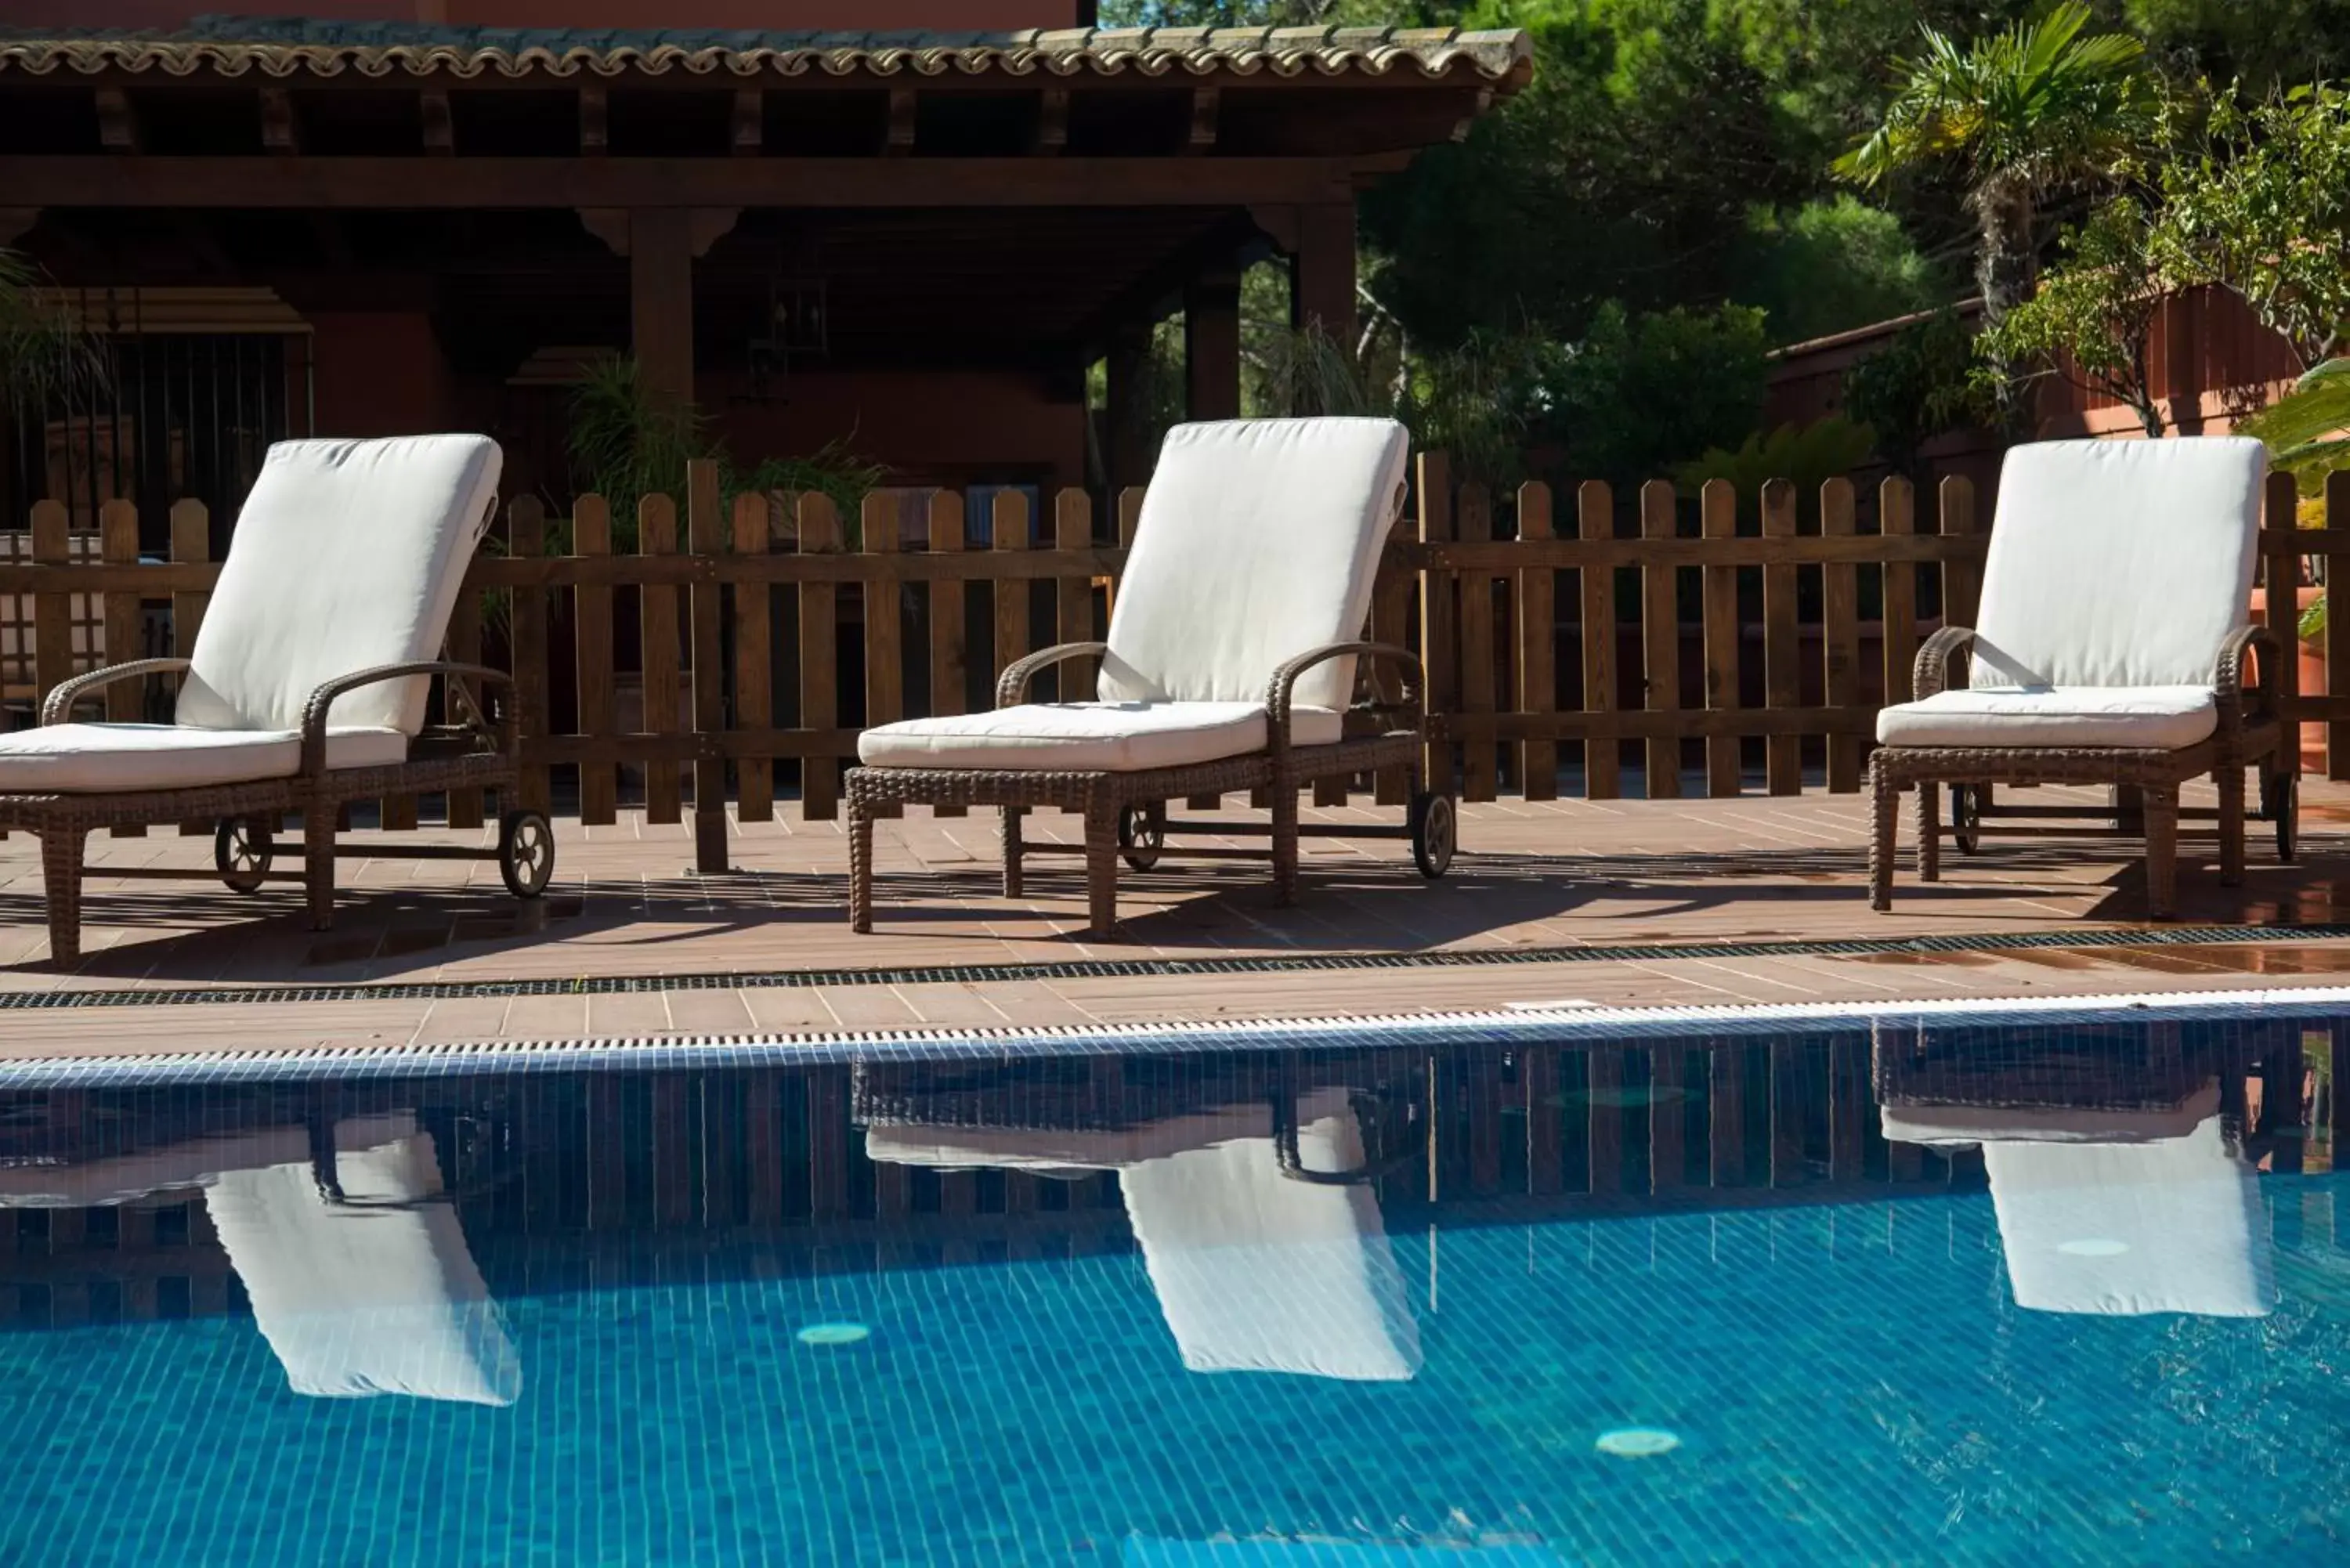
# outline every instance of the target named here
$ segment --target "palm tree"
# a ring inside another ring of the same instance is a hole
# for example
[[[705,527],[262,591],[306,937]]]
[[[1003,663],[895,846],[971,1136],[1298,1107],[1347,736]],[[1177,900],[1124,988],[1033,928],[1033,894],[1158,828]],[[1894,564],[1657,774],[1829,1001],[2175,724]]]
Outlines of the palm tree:
[[[56,393],[78,385],[103,379],[103,361],[88,337],[70,314],[57,307],[43,292],[45,275],[23,254],[0,247],[0,408],[39,408]]]
[[[1924,164],[1954,163],[1961,167],[1980,233],[1977,275],[1988,321],[1994,325],[2032,292],[2036,274],[2035,220],[2040,201],[2054,190],[2114,171],[2139,146],[2153,119],[2154,103],[2140,70],[2144,45],[2137,37],[2116,33],[2083,34],[2093,16],[2085,5],[2065,0],[2036,19],[1964,44],[1929,26],[1923,29],[1924,53],[1898,66],[1899,81],[1879,127],[1836,162],[1837,173],[1862,185],[1881,185],[1898,171]],[[2003,366],[1997,366],[2004,401],[2014,392]]]

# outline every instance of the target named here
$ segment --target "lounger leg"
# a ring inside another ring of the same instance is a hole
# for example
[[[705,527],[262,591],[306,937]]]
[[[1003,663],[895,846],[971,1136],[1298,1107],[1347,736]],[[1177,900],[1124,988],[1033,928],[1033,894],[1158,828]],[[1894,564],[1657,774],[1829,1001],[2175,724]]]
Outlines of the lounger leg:
[[[2168,919],[2175,913],[2176,844],[2178,815],[2178,791],[2176,785],[2145,786],[2144,810],[2148,917],[2157,919]]]
[[[1116,804],[1097,801],[1087,805],[1085,817],[1087,876],[1091,935],[1106,940],[1115,934],[1118,868],[1119,859],[1117,828],[1119,808]]]
[[[311,801],[303,807],[306,887],[311,927],[316,930],[330,929],[333,920],[335,891],[335,854],[338,812],[333,805]]]
[[[1001,837],[1003,858],[1003,893],[1007,899],[1023,897],[1023,859],[1024,856],[1023,822],[1025,807],[1006,806],[1002,809]]]
[[[1299,783],[1294,777],[1277,780],[1273,786],[1271,806],[1271,830],[1275,905],[1285,908],[1296,903],[1299,880],[1300,834]]]
[[[77,963],[80,957],[80,921],[85,830],[59,828],[43,831],[41,838],[51,964],[63,968]]]
[[[1942,785],[1935,780],[1920,781],[1917,787],[1917,817],[1918,859],[1920,880],[1929,883],[1939,881],[1939,805]]]
[[[2245,792],[2244,768],[2235,763],[2221,766],[2213,776],[2218,794],[2221,885],[2228,887],[2241,887],[2244,878],[2246,853]]]
[[[873,815],[870,803],[852,788],[847,805],[850,866],[849,919],[854,932],[868,933],[872,929]]]
[[[1896,851],[1898,788],[1879,759],[1872,758],[1869,774],[1872,800],[1872,826],[1869,857],[1870,900],[1872,909],[1880,912],[1891,909],[1891,888]]]

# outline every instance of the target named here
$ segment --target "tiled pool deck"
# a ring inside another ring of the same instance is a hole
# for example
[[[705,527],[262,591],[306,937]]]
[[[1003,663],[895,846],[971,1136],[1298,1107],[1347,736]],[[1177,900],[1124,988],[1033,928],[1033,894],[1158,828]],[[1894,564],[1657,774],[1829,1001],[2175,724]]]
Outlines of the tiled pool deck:
[[[1865,899],[1865,802],[1854,796],[1484,805],[1465,808],[1462,856],[1445,882],[1423,887],[1396,842],[1309,839],[1305,898],[1294,909],[1274,909],[1262,867],[1207,862],[1124,877],[1125,942],[1087,940],[1076,863],[1046,859],[1019,901],[999,895],[992,818],[910,816],[880,828],[880,928],[860,938],[844,921],[846,839],[840,824],[784,819],[736,829],[732,876],[696,877],[685,826],[561,827],[559,877],[545,905],[517,912],[489,866],[409,858],[402,849],[445,835],[348,836],[383,855],[345,864],[338,929],[308,932],[291,878],[251,898],[162,872],[209,869],[208,837],[92,838],[85,961],[70,975],[47,969],[36,846],[24,835],[0,840],[0,1058],[563,1038],[1181,1022],[1477,1009],[1569,1002],[1627,1005],[2000,998],[2350,981],[2350,787],[2306,782],[2301,862],[2282,867],[2257,823],[2246,887],[2219,887],[2208,833],[2183,842],[2178,923],[2143,928],[2135,846],[2125,841],[2001,841],[1977,858],[1946,857],[1946,881],[1927,888],[1905,873],[1893,915],[1872,915]],[[1071,838],[1076,819],[1042,814],[1034,836]],[[1357,808],[1309,814],[1337,824],[1393,818]],[[1369,955],[1377,961],[1315,967],[1323,955]]]

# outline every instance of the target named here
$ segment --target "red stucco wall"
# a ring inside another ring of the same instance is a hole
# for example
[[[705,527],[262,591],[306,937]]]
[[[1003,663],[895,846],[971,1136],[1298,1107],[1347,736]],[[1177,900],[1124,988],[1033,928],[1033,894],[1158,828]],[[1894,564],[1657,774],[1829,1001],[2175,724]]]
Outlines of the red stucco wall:
[[[225,5],[219,0],[0,0],[0,25],[89,27],[176,28],[196,15],[211,13],[369,20],[442,21],[510,26],[883,30],[902,29],[970,30],[1072,26],[1077,14],[1077,0],[301,0],[301,4],[253,0]]]

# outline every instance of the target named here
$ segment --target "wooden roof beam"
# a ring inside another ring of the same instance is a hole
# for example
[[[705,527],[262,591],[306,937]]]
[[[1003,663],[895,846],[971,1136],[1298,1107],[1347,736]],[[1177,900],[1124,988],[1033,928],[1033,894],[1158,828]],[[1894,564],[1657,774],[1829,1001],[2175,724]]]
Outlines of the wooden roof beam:
[[[893,88],[889,92],[887,127],[884,150],[886,156],[901,157],[911,153],[915,144],[918,121],[919,101],[917,93],[910,88]]]
[[[423,147],[429,156],[446,156],[454,152],[453,119],[450,96],[446,88],[428,87],[420,94],[420,119]]]
[[[602,86],[591,83],[581,87],[577,95],[579,143],[582,153],[588,156],[602,156],[608,151],[608,101],[606,90]]]
[[[1220,90],[1211,87],[1197,87],[1192,91],[1190,122],[1184,151],[1191,156],[1212,151],[1218,137],[1221,104]]]
[[[275,154],[289,155],[299,151],[299,127],[291,94],[284,88],[265,87],[259,92],[262,140],[265,149]]]
[[[421,158],[323,157],[297,154],[272,158],[187,156],[0,156],[0,186],[15,207],[452,209],[673,206],[993,207],[997,206],[1247,207],[1266,202],[1310,203],[1344,200],[1366,161],[1338,158],[982,158],[962,159]]]
[[[109,151],[135,152],[140,150],[142,140],[139,119],[126,89],[117,87],[101,87],[95,94],[102,146]]]
[[[1071,92],[1066,88],[1047,88],[1041,94],[1036,135],[1033,150],[1039,155],[1051,156],[1059,154],[1066,148]]]

